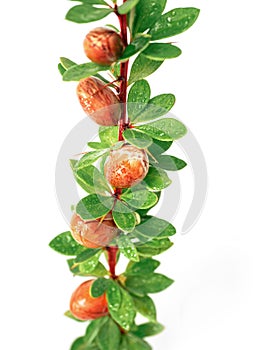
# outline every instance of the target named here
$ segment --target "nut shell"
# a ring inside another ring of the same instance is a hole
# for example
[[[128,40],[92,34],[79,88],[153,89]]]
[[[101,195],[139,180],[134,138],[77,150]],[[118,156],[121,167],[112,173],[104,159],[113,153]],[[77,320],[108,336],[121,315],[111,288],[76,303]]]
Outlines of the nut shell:
[[[92,320],[108,315],[108,309],[107,302],[105,294],[97,298],[93,298],[90,294],[91,287],[94,280],[88,280],[80,285],[75,291],[72,295],[70,302],[70,310],[74,317],[80,320]]]
[[[113,30],[106,28],[100,27],[94,29],[87,34],[83,44],[85,53],[88,58],[92,61],[99,64],[104,65],[110,65],[118,60],[121,56],[124,50],[124,46],[120,35]]]
[[[112,150],[110,154],[105,163],[104,170],[105,176],[108,181],[113,187],[118,188],[127,188],[135,185],[144,179],[148,171],[149,167],[149,162],[147,154],[144,150],[135,147],[131,145],[125,145],[120,148],[116,150]]]
[[[74,239],[80,244],[88,248],[97,248],[106,246],[118,235],[119,231],[112,218],[111,214],[108,214],[102,222],[100,222],[100,219],[88,221],[84,221],[81,217],[74,213],[72,217],[70,225],[71,229],[71,233]]]
[[[119,100],[112,90],[107,86],[100,80],[94,77],[90,77],[84,79],[80,81],[77,87],[77,95],[80,103],[85,113],[91,118],[98,124],[104,126],[112,126],[117,125],[120,117],[121,111],[121,106]]]

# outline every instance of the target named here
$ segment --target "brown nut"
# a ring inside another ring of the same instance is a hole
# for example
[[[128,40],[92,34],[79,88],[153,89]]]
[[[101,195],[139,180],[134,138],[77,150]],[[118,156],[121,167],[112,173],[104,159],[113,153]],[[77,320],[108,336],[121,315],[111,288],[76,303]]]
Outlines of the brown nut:
[[[71,233],[74,239],[80,244],[88,248],[97,248],[106,246],[118,235],[119,231],[117,227],[114,222],[111,214],[107,214],[103,221],[99,219],[95,220],[85,221],[79,216],[77,214],[73,214],[70,225],[71,229]]]
[[[107,86],[102,81],[97,78],[93,77],[89,77],[84,79],[80,81],[77,87],[77,95],[80,103],[84,111],[98,124],[104,126],[110,126],[117,125],[120,117],[121,111],[121,106],[117,97],[111,89]]]
[[[115,150],[112,150],[110,154],[105,163],[104,170],[105,176],[108,181],[113,187],[118,188],[127,188],[137,184],[138,183],[143,180],[147,173],[149,168],[149,162],[147,154],[144,150],[136,148],[135,146],[129,145],[125,145],[120,148]]]
[[[108,305],[105,293],[97,298],[92,297],[90,292],[92,284],[96,280],[88,280],[80,285],[73,293],[70,302],[70,310],[73,316],[80,320],[92,320],[108,315]]]
[[[94,29],[87,34],[83,44],[84,44],[84,50],[87,57],[92,61],[99,64],[104,65],[110,65],[118,60],[121,56],[124,50],[124,46],[120,35],[113,30],[106,28],[100,27]]]

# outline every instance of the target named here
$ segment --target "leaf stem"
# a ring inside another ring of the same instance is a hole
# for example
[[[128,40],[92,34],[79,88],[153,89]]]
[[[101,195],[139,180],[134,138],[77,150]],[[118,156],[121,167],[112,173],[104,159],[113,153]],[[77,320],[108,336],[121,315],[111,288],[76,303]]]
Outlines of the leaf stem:
[[[114,247],[108,247],[106,248],[108,253],[108,260],[110,271],[110,277],[113,279],[117,279],[116,271],[117,257],[118,247],[116,246]]]

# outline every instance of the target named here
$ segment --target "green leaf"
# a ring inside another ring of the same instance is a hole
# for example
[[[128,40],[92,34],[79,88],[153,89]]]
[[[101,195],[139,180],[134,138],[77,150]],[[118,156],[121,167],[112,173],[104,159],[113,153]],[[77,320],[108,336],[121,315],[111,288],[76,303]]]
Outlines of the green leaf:
[[[130,75],[129,80],[129,85],[150,75],[154,72],[160,67],[163,62],[164,61],[160,61],[152,60],[143,55],[143,53],[140,53],[135,60],[132,66]]]
[[[136,211],[143,219],[153,207],[157,205],[160,199],[161,195],[161,191],[156,192],[156,191],[154,192],[157,197],[158,198],[156,203],[150,207],[146,209],[137,209]]]
[[[90,291],[91,296],[95,298],[97,298],[101,296],[106,292],[108,285],[108,280],[104,278],[97,278],[92,284]]]
[[[112,126],[108,127],[102,126],[99,129],[99,135],[101,142],[106,144],[110,146],[114,145],[117,141],[118,143],[118,126]]]
[[[92,62],[82,64],[73,66],[66,71],[63,75],[63,80],[66,81],[78,81],[85,78],[92,76],[101,71],[109,70],[109,66],[103,66]]]
[[[71,272],[75,275],[84,277],[88,276],[103,277],[108,274],[108,272],[102,263],[98,262],[98,261],[100,254],[96,254],[96,255],[87,260],[82,263],[76,263],[76,259],[70,259],[67,261]]]
[[[77,5],[70,9],[66,15],[66,19],[73,22],[78,23],[87,23],[99,20],[105,17],[110,14],[113,10],[114,9],[104,8],[96,8],[89,4],[84,4],[80,5]]]
[[[128,349],[131,350],[150,350],[152,349],[150,345],[148,343],[141,339],[130,333],[128,334],[127,335]]]
[[[76,65],[77,65],[77,64],[69,59],[64,57],[60,57],[60,61],[65,70],[67,70],[72,67]]]
[[[137,122],[143,122],[152,120],[160,117],[166,114],[174,106],[176,99],[174,95],[172,94],[161,94],[149,100],[148,104],[144,110],[132,121]]]
[[[121,305],[122,299],[122,295],[121,290],[118,284],[118,283],[111,279],[110,279],[108,283],[106,294],[108,306],[110,312],[114,312],[118,311]]]
[[[75,164],[74,168],[75,170],[79,170],[83,168],[85,168],[90,165],[96,161],[101,157],[109,151],[104,149],[103,150],[93,151],[88,152],[88,153],[81,157],[81,159]]]
[[[126,14],[132,10],[132,8],[133,8],[137,5],[140,0],[127,0],[124,4],[118,7],[118,13],[122,15]]]
[[[153,143],[152,138],[145,134],[135,129],[127,129],[123,132],[123,136],[126,141],[138,148],[143,149],[148,147]]]
[[[120,346],[120,350],[129,350],[127,338],[128,337],[124,334],[122,334],[122,337]]]
[[[101,252],[98,253],[87,260],[80,264],[81,263],[76,263],[76,260],[74,259],[69,259],[67,262],[71,272],[75,275],[79,275],[84,276],[90,275],[96,267],[98,265],[99,259]]]
[[[100,330],[96,339],[98,345],[100,349],[101,350],[115,350],[119,349],[120,342],[121,338],[121,333],[119,328],[114,322],[111,318],[109,318],[106,323],[104,323]]]
[[[157,163],[155,162],[152,164],[156,167],[159,167],[166,170],[171,171],[177,171],[183,169],[187,164],[184,160],[177,158],[173,156],[167,155],[161,155],[157,157],[156,156]]]
[[[55,237],[49,244],[50,247],[57,252],[63,254],[63,255],[72,256],[77,255],[85,250],[86,248],[77,243],[72,236],[70,230],[66,232],[62,233]]]
[[[151,123],[146,124],[139,126],[135,127],[150,136],[156,139],[163,141],[173,141],[178,139],[184,136],[187,132],[187,130],[184,124],[177,120],[172,118],[164,118]]]
[[[112,208],[114,203],[114,199],[113,197],[109,197],[97,195],[96,194],[92,194],[84,198],[77,204],[76,209],[76,213],[84,220],[88,220],[97,219],[102,217],[108,213]]]
[[[188,8],[178,8],[174,9],[163,15],[157,20],[151,28],[149,33],[152,35],[152,40],[157,40],[173,36],[181,33],[185,31],[191,27],[195,22],[199,16],[200,10],[195,8],[190,7]]]
[[[128,114],[131,121],[138,115],[139,115],[146,106],[148,102],[150,99],[151,91],[149,83],[145,80],[139,80],[133,84],[129,92],[128,97],[128,105],[127,103]]]
[[[119,248],[121,253],[130,260],[133,261],[139,261],[139,258],[136,247],[126,235],[121,235],[117,240],[117,244]]]
[[[129,208],[121,202],[118,200],[116,203],[112,213],[114,221],[118,228],[120,228],[122,231],[129,232],[133,230],[136,224],[136,218],[134,212]]]
[[[170,238],[165,238],[163,239],[154,239],[150,241],[149,240],[146,244],[140,245],[142,244],[136,244],[137,252],[138,250],[139,255],[146,257],[150,257],[161,254],[162,253],[170,248],[174,244],[168,239]]]
[[[151,36],[147,34],[138,34],[134,39],[125,49],[119,61],[125,61],[129,59],[131,57],[139,52],[144,50],[149,44],[151,39]]]
[[[154,167],[150,166],[147,174],[143,181],[146,183],[148,189],[155,191],[159,191],[162,190],[170,185],[172,182],[165,171],[159,168],[158,169]]]
[[[91,165],[90,165],[77,170],[73,170],[73,173],[76,180],[79,185],[87,192],[91,194],[97,193],[98,194],[105,195],[105,192],[111,193],[111,190],[106,180],[99,170],[95,167]]]
[[[141,209],[145,209],[153,207],[157,202],[158,198],[156,194],[151,192],[147,190],[143,190],[135,191],[130,190],[121,195],[121,199],[123,200],[129,205],[136,208]]]
[[[99,248],[94,249],[92,248],[86,248],[84,251],[77,255],[75,260],[75,264],[77,264],[85,262],[99,253],[99,254],[103,251]]]
[[[138,297],[140,296],[133,296],[133,299],[136,310],[142,315],[147,318],[151,321],[156,321],[156,308],[154,303],[152,299],[148,296]]]
[[[136,7],[136,15],[134,25],[134,29],[133,34],[140,32],[144,32],[144,31],[152,26],[160,17],[165,8],[166,2],[166,0],[141,0]]]
[[[98,334],[99,330],[108,319],[108,317],[102,317],[90,322],[89,326],[87,328],[85,336],[82,337],[75,340],[75,341],[72,345],[71,350],[100,350],[97,346],[97,345],[93,343]]]
[[[69,310],[65,312],[64,315],[69,318],[73,320],[81,323],[85,322],[87,322],[76,318],[75,318],[71,312],[71,310],[70,312]]]
[[[121,295],[121,303],[118,309],[109,307],[109,311],[111,316],[124,330],[129,331],[131,327],[134,322],[134,319],[136,314],[134,305],[133,300],[129,293],[122,288],[118,287],[116,287],[116,291],[117,289],[120,291]]]
[[[133,232],[131,233],[132,235],[140,240],[140,242],[146,242],[151,239],[154,238],[160,239],[168,237],[175,235],[176,231],[175,227],[167,221],[153,216],[146,216],[141,223],[142,224],[137,225]]]
[[[173,143],[172,141],[162,141],[155,139],[153,139],[153,143],[148,149],[148,150],[151,154],[155,156],[165,152],[166,151],[170,148]]]
[[[182,52],[180,48],[171,44],[167,43],[151,43],[143,52],[143,54],[147,57],[153,60],[160,60],[162,61],[166,59],[170,59],[175,58],[181,55]]]
[[[107,5],[107,3],[103,0],[69,0],[72,1],[76,1],[81,2],[87,4],[96,4],[103,5]]]
[[[126,288],[136,295],[145,295],[149,293],[157,293],[162,291],[169,287],[174,281],[171,279],[161,274],[155,273],[150,274],[137,276],[128,276],[125,282],[125,284]]]
[[[157,322],[149,322],[151,323],[147,323],[139,325],[136,330],[132,331],[133,334],[140,338],[142,338],[156,335],[160,333],[164,330],[164,326]]]
[[[145,275],[149,274],[153,272],[159,267],[160,263],[159,261],[150,258],[147,258],[143,259],[138,262],[130,262],[127,267],[125,273],[126,277],[127,275],[131,276],[142,275],[140,274]]]
[[[105,149],[109,148],[109,145],[105,143],[99,142],[88,142],[88,146],[91,148],[99,150]]]
[[[66,71],[66,70],[62,65],[60,62],[58,65],[58,69],[61,75],[63,76],[63,75]]]

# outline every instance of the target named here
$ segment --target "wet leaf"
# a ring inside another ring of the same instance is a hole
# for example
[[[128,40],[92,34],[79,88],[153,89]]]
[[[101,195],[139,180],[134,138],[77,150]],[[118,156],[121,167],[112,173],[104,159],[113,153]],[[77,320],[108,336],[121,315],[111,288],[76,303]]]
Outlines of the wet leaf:
[[[190,7],[188,8],[177,8],[170,11],[160,17],[154,24],[151,28],[149,34],[153,35],[152,36],[152,40],[157,40],[173,36],[181,33],[185,31],[191,27],[195,22],[199,16],[200,10],[195,8]]]
[[[77,5],[70,9],[66,15],[66,19],[73,22],[78,23],[87,23],[99,20],[105,17],[110,14],[113,10],[114,9],[106,8],[98,8],[93,6],[89,4],[83,3],[85,4]]]

